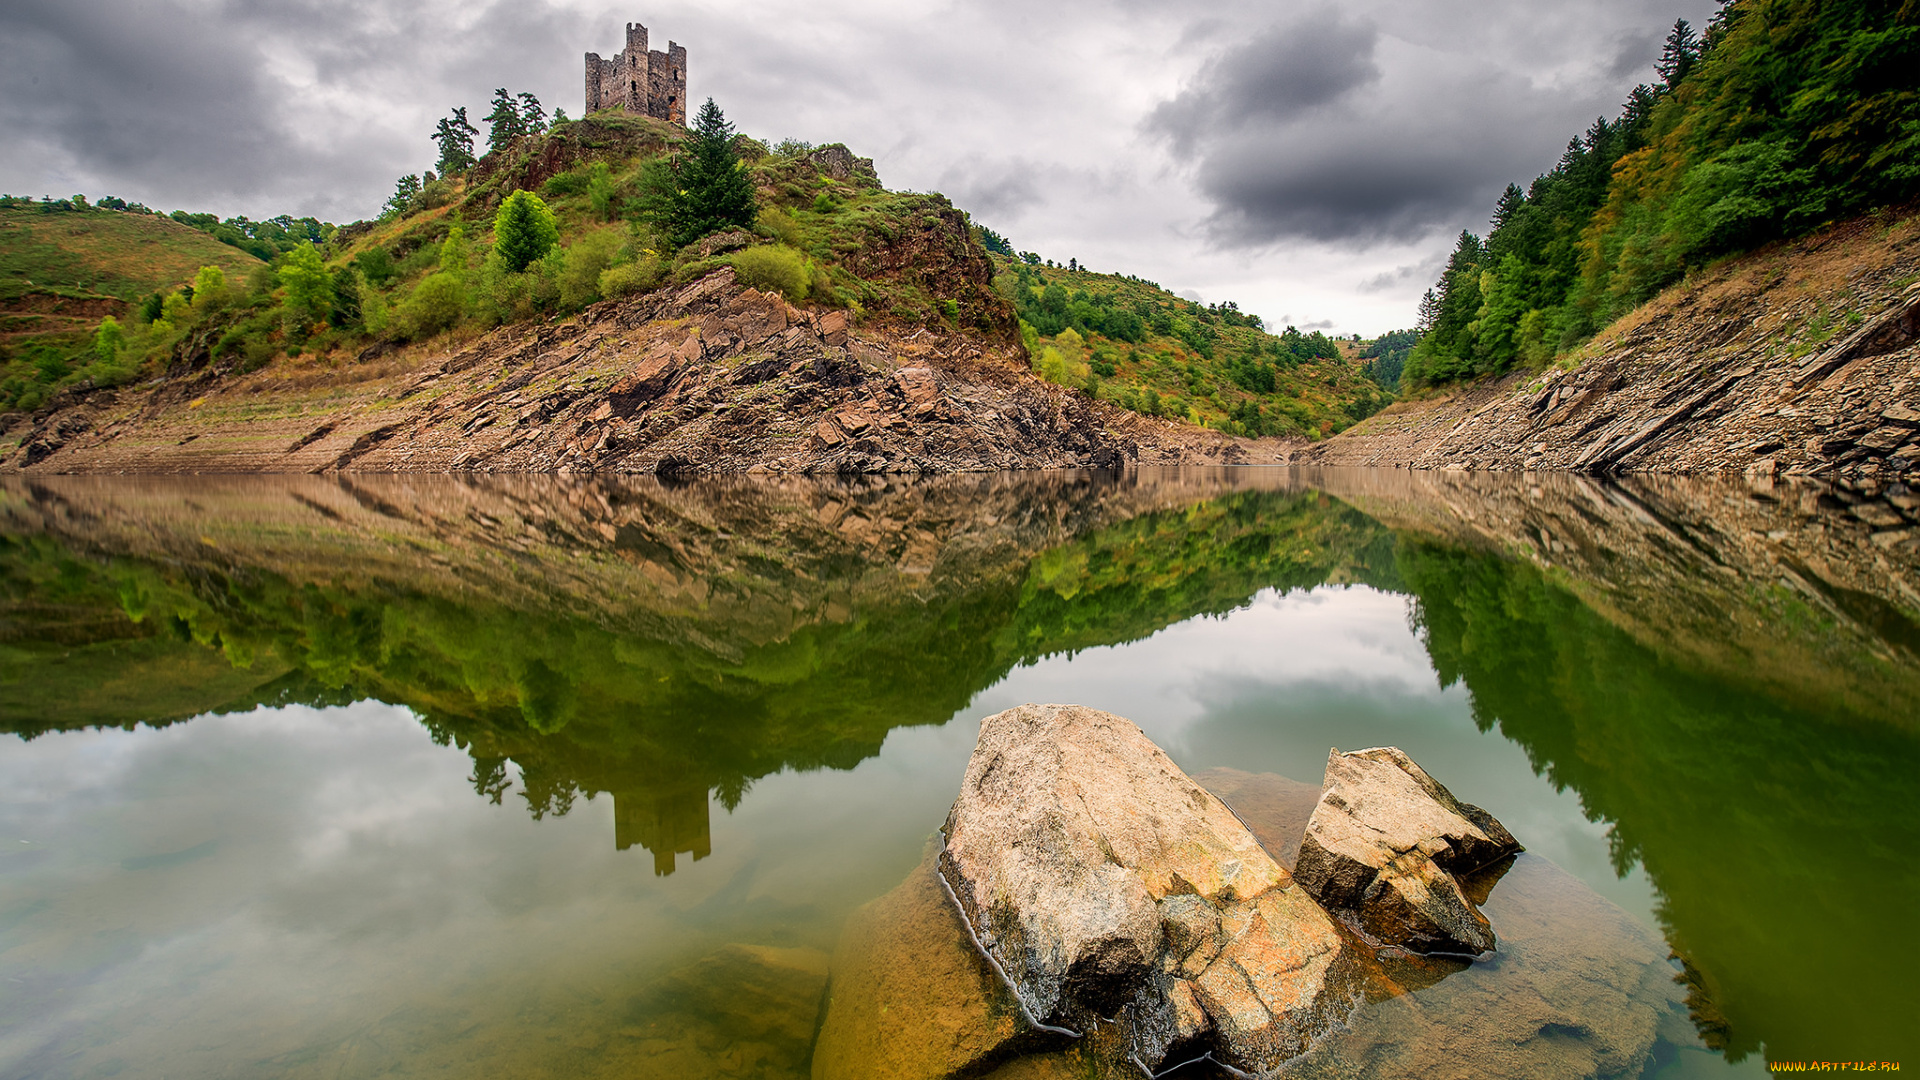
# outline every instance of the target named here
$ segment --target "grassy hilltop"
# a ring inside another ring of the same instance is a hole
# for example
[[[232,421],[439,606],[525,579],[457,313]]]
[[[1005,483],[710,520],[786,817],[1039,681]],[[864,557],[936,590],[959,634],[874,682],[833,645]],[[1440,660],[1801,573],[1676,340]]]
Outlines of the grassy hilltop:
[[[846,310],[859,325],[936,326],[1026,345],[1036,375],[1125,408],[1239,434],[1324,437],[1381,409],[1392,397],[1351,360],[1352,346],[1292,330],[1274,336],[1230,303],[1203,307],[1137,278],[1039,265],[936,194],[888,191],[867,163],[840,146],[817,147],[790,141],[772,147],[740,135],[730,145],[753,189],[753,227],[725,229],[680,244],[651,209],[664,163],[686,159],[694,138],[686,128],[611,112],[531,130],[450,175],[406,178],[379,218],[337,228],[312,223],[312,243],[263,248],[270,265],[238,248],[258,240],[206,215],[160,216],[92,208],[55,214],[32,204],[8,208],[6,221],[57,222],[75,236],[125,233],[128,239],[88,247],[0,232],[0,259],[36,268],[89,251],[67,280],[118,281],[116,299],[141,305],[86,313],[118,317],[95,336],[66,325],[63,335],[0,353],[0,408],[37,408],[63,389],[110,386],[161,375],[244,373],[277,364],[295,377],[347,380],[426,343],[462,342],[500,326],[568,318],[594,303],[682,285],[729,265],[742,281],[803,307]],[[517,191],[535,196],[558,236],[539,256],[516,267],[495,235],[496,216]]]
[[[200,266],[214,265],[240,281],[267,264],[198,230],[167,218],[61,202],[50,207],[0,206],[0,405],[31,407],[44,399],[45,389],[82,378],[91,359],[90,338],[104,316],[124,317],[142,298],[192,280]]]

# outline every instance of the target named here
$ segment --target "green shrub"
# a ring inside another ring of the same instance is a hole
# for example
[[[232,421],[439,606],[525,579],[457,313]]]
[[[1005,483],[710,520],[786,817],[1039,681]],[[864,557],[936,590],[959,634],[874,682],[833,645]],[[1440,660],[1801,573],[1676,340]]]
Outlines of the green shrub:
[[[192,308],[197,312],[205,313],[218,311],[226,305],[230,297],[229,288],[223,271],[219,266],[202,266],[197,272],[193,286]]]
[[[367,282],[377,287],[383,287],[395,274],[395,264],[387,248],[377,246],[366,250],[355,257],[352,264],[356,267]]]
[[[541,194],[551,198],[561,198],[582,194],[588,190],[590,181],[589,172],[579,169],[574,169],[554,175],[541,185]]]
[[[588,234],[564,250],[558,277],[558,302],[563,309],[578,310],[601,298],[600,278],[614,262],[624,241],[624,233],[618,228],[604,228]]]
[[[453,273],[442,271],[427,276],[418,284],[397,311],[396,319],[402,338],[409,340],[420,340],[451,328],[458,323],[466,308],[466,290],[460,278]]]
[[[115,363],[125,345],[125,333],[117,319],[110,315],[104,317],[97,330],[93,342],[93,350],[98,362],[105,364]]]
[[[644,255],[632,262],[608,268],[601,273],[598,284],[600,295],[606,299],[616,299],[649,291],[657,285],[662,277],[663,267],[660,261],[652,256]]]
[[[589,171],[587,191],[593,215],[600,220],[609,221],[615,217],[615,198],[617,190],[609,165],[604,162],[595,162]]]
[[[793,249],[782,245],[759,245],[735,253],[726,260],[732,265],[740,282],[764,291],[778,291],[794,302],[806,299],[814,276],[805,256]]]

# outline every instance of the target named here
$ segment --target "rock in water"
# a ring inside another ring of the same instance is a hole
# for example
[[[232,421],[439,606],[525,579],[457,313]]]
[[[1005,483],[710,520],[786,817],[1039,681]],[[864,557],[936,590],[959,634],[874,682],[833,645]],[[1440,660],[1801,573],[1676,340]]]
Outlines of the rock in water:
[[[940,870],[983,948],[1004,973],[1033,1022],[1085,1031],[1117,1016],[1131,1027],[1131,1041],[1141,1061],[1156,1067],[1174,1046],[1211,1049],[1221,1061],[1247,1071],[1266,1072],[1299,1053],[1351,1008],[1353,963],[1331,918],[1273,860],[1231,810],[1189,778],[1130,721],[1076,705],[1025,705],[986,719],[946,828]]]
[[[1300,884],[1329,908],[1354,913],[1362,930],[1382,943],[1404,946],[1418,952],[1486,953],[1496,946],[1492,928],[1459,880],[1522,849],[1510,833],[1485,810],[1461,802],[1397,748],[1384,747],[1348,752],[1331,751],[1325,775],[1325,790],[1308,823],[1294,872]]]

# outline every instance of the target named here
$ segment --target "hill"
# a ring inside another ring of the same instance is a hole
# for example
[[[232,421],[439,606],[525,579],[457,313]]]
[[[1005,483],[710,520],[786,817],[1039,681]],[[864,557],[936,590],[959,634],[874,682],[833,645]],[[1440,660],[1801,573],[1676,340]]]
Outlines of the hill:
[[[86,343],[104,315],[127,318],[131,308],[148,295],[173,291],[192,281],[200,266],[214,265],[240,281],[267,264],[192,228],[162,216],[60,203],[0,206],[0,406],[33,406],[83,363]]]
[[[1543,371],[1524,371],[1396,405],[1303,455],[1321,463],[1426,468],[1608,471],[1744,472],[1761,479],[1780,474],[1819,474],[1876,486],[1920,481],[1920,211],[1866,215],[1720,264],[1670,288],[1609,327],[1582,349]],[[1887,518],[1885,544],[1911,544],[1904,521]]]
[[[1037,374],[1142,414],[1174,417],[1243,436],[1276,434],[1318,439],[1344,429],[1390,403],[1392,395],[1355,365],[1351,343],[1345,348],[1317,331],[1305,334],[1290,326],[1280,335],[1268,334],[1257,317],[1244,314],[1231,302],[1209,306],[1189,301],[1136,277],[1041,265],[997,254],[995,286],[1014,303]]]
[[[273,272],[210,282],[192,304],[172,297],[163,317],[129,324],[108,378],[86,377],[50,407],[12,421],[13,468],[490,468],[938,470],[1155,461],[1280,460],[1287,446],[1246,442],[1243,434],[1330,434],[1388,399],[1321,335],[1269,335],[1230,305],[1205,309],[1137,280],[1044,268],[989,256],[968,216],[937,194],[887,191],[868,163],[843,147],[730,141],[759,202],[753,229],[729,228],[676,247],[655,213],[663,173],[687,159],[688,130],[648,119],[605,113],[521,137],[454,177],[407,178],[381,218],[328,231],[323,247],[302,246],[276,258]],[[554,237],[516,266],[495,235],[495,219],[516,192],[533,193]],[[137,396],[111,387],[153,375],[161,380]]]
[[[1557,166],[1524,190],[1511,184],[1495,208],[1486,240],[1465,232],[1422,309],[1423,340],[1406,363],[1413,384],[1438,385],[1547,364],[1667,288],[1725,258],[1920,196],[1920,100],[1913,73],[1920,70],[1920,8],[1874,0],[1729,0],[1700,36],[1682,19],[1669,34],[1656,83],[1636,87],[1616,119],[1602,119],[1571,141]]]

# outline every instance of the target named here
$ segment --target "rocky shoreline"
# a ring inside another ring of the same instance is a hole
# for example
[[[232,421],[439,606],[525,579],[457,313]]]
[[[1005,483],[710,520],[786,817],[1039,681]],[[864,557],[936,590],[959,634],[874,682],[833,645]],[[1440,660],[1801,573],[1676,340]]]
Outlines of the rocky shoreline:
[[[1615,325],[1581,352],[1577,366],[1518,372],[1434,398],[1404,402],[1297,456],[1294,463],[1448,470],[1777,474],[1908,482],[1920,477],[1920,284],[1920,220],[1911,217],[1892,226],[1866,218],[1746,257],[1675,287]]]
[[[677,288],[629,301],[604,302],[565,324],[511,326],[415,362],[419,366],[361,383],[292,385],[270,370],[250,375],[190,370],[155,386],[98,392],[4,421],[14,448],[0,457],[0,471],[87,473],[249,472],[920,473],[1173,464],[1272,464],[1285,462],[1295,447],[1279,440],[1248,440],[1135,414],[1032,377],[1021,350],[994,335],[950,326],[854,326],[845,311],[806,311],[736,282],[729,267]]]

